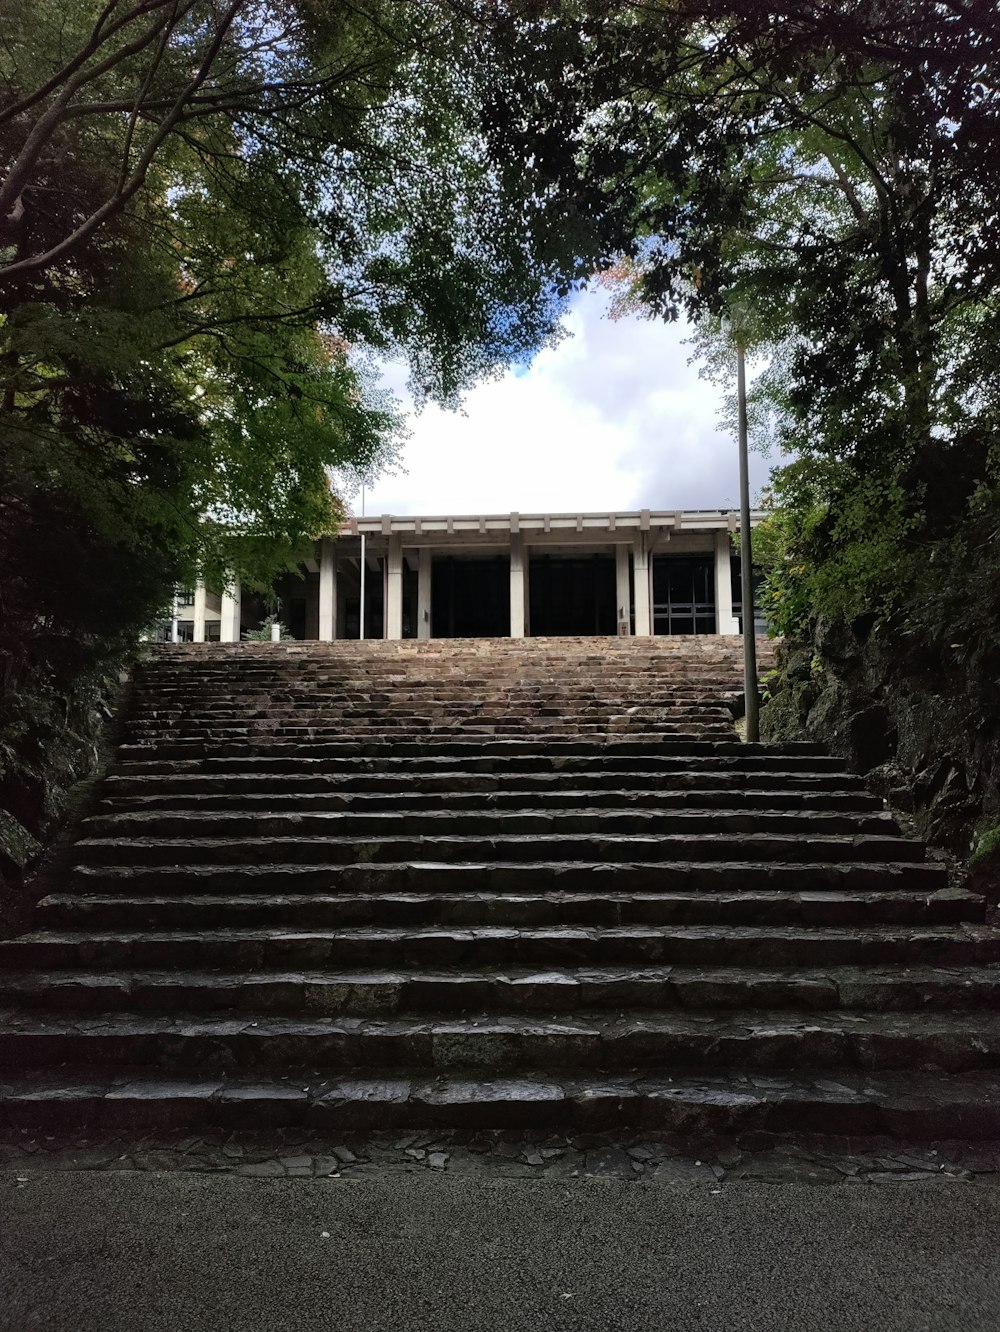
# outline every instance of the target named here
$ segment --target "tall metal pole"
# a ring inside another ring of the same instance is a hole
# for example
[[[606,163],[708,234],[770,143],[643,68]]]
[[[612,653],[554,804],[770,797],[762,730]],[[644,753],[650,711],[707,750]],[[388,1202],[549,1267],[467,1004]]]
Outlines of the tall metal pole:
[[[748,462],[748,432],[744,349],[737,332],[736,344],[737,362],[739,468],[741,516],[741,585],[746,733],[746,742],[759,741],[759,718],[752,568],[752,546],[750,514]]]
[[[366,582],[366,536],[362,530],[361,537],[360,602],[360,621],[359,638],[363,640],[365,636]],[[361,518],[365,517],[365,487],[362,483],[361,492]]]

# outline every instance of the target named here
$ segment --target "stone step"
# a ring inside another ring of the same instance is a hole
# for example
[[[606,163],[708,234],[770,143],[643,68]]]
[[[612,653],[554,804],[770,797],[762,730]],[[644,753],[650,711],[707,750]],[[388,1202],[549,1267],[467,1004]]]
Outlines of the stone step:
[[[862,893],[824,892],[807,893],[736,891],[727,895],[707,892],[623,893],[336,894],[218,894],[153,896],[50,894],[38,904],[35,920],[43,928],[123,929],[139,920],[152,929],[269,926],[311,928],[360,925],[566,925],[681,924],[921,924],[984,920],[986,907],[982,896],[948,888],[937,893],[888,891]]]
[[[726,740],[736,734],[732,721],[715,724],[703,723],[663,724],[653,721],[589,724],[568,723],[548,726],[528,721],[522,724],[465,723],[458,725],[443,720],[439,725],[427,724],[410,726],[403,729],[374,725],[366,728],[334,724],[328,727],[239,727],[210,729],[199,727],[162,727],[141,733],[129,731],[125,739],[133,747],[194,745],[223,746],[245,745],[269,747],[290,744],[339,744],[351,741],[367,744],[385,742],[411,743],[418,737],[464,742],[471,738],[490,740],[516,740],[524,736],[547,737],[553,740],[586,739],[601,743],[611,740],[632,739],[665,743],[695,740]]]
[[[726,677],[742,678],[742,651],[729,648],[720,651],[678,654],[655,652],[598,653],[583,658],[571,650],[547,653],[492,653],[488,656],[457,655],[449,659],[386,659],[381,651],[337,659],[270,662],[260,661],[201,663],[160,663],[153,671],[140,667],[136,677],[142,683],[233,680],[238,682],[274,678],[289,682],[312,681],[440,681],[460,687],[467,681],[478,683],[500,679],[546,683],[563,681],[583,687],[620,674],[646,676],[695,675],[700,671]]]
[[[313,718],[308,721],[275,721],[271,719],[235,718],[230,721],[203,721],[197,718],[173,719],[124,726],[125,736],[133,743],[168,740],[193,742],[219,738],[234,744],[241,739],[252,741],[316,741],[335,742],[344,737],[398,741],[421,735],[437,739],[465,738],[471,735],[514,739],[548,737],[562,739],[601,739],[613,734],[629,740],[643,734],[659,739],[731,739],[735,732],[732,717],[658,717],[650,713],[624,715],[620,713],[599,717],[494,717],[488,714],[458,719],[442,713],[440,718],[346,717]]]
[[[651,775],[616,771],[511,773],[451,771],[409,773],[403,783],[395,773],[348,769],[336,772],[290,770],[279,772],[219,772],[182,767],[182,771],[136,772],[130,766],[106,778],[102,786],[108,800],[148,799],[172,803],[192,799],[210,806],[218,800],[240,802],[281,796],[296,800],[299,794],[329,794],[338,799],[367,794],[390,803],[412,797],[437,801],[443,792],[451,800],[475,800],[484,792],[493,797],[542,803],[585,789],[589,799],[613,799],[617,794],[633,799],[697,804],[700,796],[733,801],[733,808],[746,801],[767,800],[771,792],[764,782],[773,782],[776,797],[800,798],[805,803],[825,798],[863,801],[866,808],[882,807],[854,775],[836,772],[824,773],[775,771],[764,776],[758,771],[701,768],[694,771],[666,771]]]
[[[582,661],[588,662],[588,674],[618,662],[623,666],[716,663],[738,671],[742,666],[742,641],[737,637],[702,635],[620,639],[614,636],[527,638],[403,640],[344,640],[333,643],[284,641],[279,647],[249,643],[175,646],[157,645],[157,658],[140,665],[142,674],[164,676],[173,671],[192,676],[215,674],[241,675],[256,672],[300,673],[369,671],[390,674],[450,672],[461,678],[476,670],[487,672],[510,668],[578,669]],[[757,641],[762,656],[774,655],[775,643],[761,636]]]
[[[650,966],[632,970],[604,967],[486,970],[433,969],[274,971],[106,970],[10,971],[0,974],[0,1003],[26,1008],[85,1012],[128,1011],[189,1013],[196,1012],[387,1017],[400,1013],[450,1013],[650,1009],[657,1010],[796,1010],[804,1022],[812,1012],[842,1009],[876,1012],[972,1012],[978,1009],[996,1010],[1000,1001],[1000,966],[958,968],[918,966],[892,968],[836,966],[816,970]]]
[[[435,720],[444,715],[474,718],[483,715],[556,719],[645,713],[673,717],[714,715],[731,718],[731,707],[716,695],[692,697],[692,691],[638,689],[629,694],[616,687],[613,691],[570,694],[564,691],[525,694],[507,690],[488,697],[481,693],[451,696],[439,691],[388,691],[383,694],[355,690],[317,696],[316,691],[303,691],[300,696],[278,697],[247,694],[240,698],[209,698],[199,694],[164,698],[156,694],[135,702],[128,713],[132,723],[196,720],[216,723],[252,719],[280,721],[309,719],[372,718]]]
[[[648,688],[623,689],[617,685],[608,695],[592,694],[556,699],[544,695],[522,696],[510,691],[478,692],[454,699],[437,693],[403,698],[366,696],[358,689],[342,696],[281,695],[288,691],[246,692],[229,697],[190,693],[146,703],[128,714],[136,723],[195,721],[220,724],[252,718],[296,722],[310,716],[321,722],[342,718],[367,723],[380,717],[392,722],[436,721],[442,718],[476,720],[483,718],[545,721],[562,720],[600,720],[612,716],[653,716],[664,720],[708,717],[731,719],[738,694],[715,687],[707,697],[703,687],[650,692]]]
[[[987,1141],[1000,1138],[1000,1075],[991,1069],[967,1074],[834,1071],[815,1078],[792,1068],[759,1073],[674,1070],[669,1077],[660,1074],[570,1077],[544,1073],[534,1078],[488,1077],[480,1069],[422,1078],[397,1068],[343,1077],[310,1074],[264,1077],[227,1073],[173,1078],[144,1069],[71,1067],[10,1075],[0,1078],[0,1121],[10,1130],[70,1132],[146,1128],[259,1129],[296,1126],[331,1133],[352,1131],[520,1129],[586,1132],[634,1130],[651,1134],[740,1135],[754,1132],[896,1137],[913,1142],[959,1137]]]
[[[312,714],[319,718],[343,715],[434,717],[442,714],[471,716],[497,712],[538,717],[584,716],[593,713],[649,712],[664,716],[708,713],[731,717],[736,691],[701,679],[696,683],[637,681],[630,683],[617,680],[600,690],[498,688],[493,690],[389,689],[381,691],[363,685],[332,691],[311,685],[296,691],[275,684],[269,688],[209,692],[204,690],[158,690],[136,695],[128,716],[136,720],[183,719],[192,715],[200,719],[231,719],[249,716],[299,717]]]
[[[742,678],[742,655],[740,647],[692,653],[627,651],[578,654],[564,644],[551,653],[494,651],[487,655],[456,654],[448,659],[386,657],[384,647],[362,655],[354,647],[350,656],[279,661],[218,659],[214,662],[159,662],[154,668],[140,667],[136,678],[144,684],[266,680],[274,678],[284,681],[437,680],[454,683],[456,687],[498,679],[535,680],[544,685],[554,681],[586,686],[605,677],[712,673],[728,678]]]
[[[874,833],[794,835],[776,832],[690,833],[546,833],[506,834],[498,829],[494,835],[377,835],[377,841],[332,835],[161,838],[125,837],[83,838],[73,847],[77,864],[119,866],[256,865],[295,865],[376,864],[408,862],[464,863],[494,860],[510,863],[525,861],[630,863],[689,862],[792,862],[803,864],[853,861],[916,864],[924,861],[924,846],[901,837]]]
[[[490,669],[472,664],[435,671],[378,669],[378,662],[368,661],[350,670],[262,670],[221,673],[194,672],[138,674],[134,689],[139,698],[171,697],[194,693],[223,699],[228,692],[237,695],[266,692],[269,687],[290,695],[300,695],[311,688],[321,697],[359,694],[364,695],[392,691],[404,696],[437,695],[454,698],[477,697],[492,691],[510,693],[519,697],[547,696],[563,691],[571,698],[593,695],[613,696],[615,689],[663,691],[672,687],[706,692],[721,686],[742,685],[742,668],[710,659],[669,663],[652,660],[643,662],[609,661],[594,670],[582,670],[580,662],[507,662]]]
[[[304,1067],[342,1073],[387,1067],[455,1073],[470,1066],[496,1073],[544,1070],[626,1071],[707,1068],[880,1070],[928,1068],[957,1074],[1000,1067],[1000,1016],[975,1013],[736,1012],[626,1011],[619,1014],[479,1013],[466,1017],[396,1016],[386,1021],[378,1018],[271,1015],[252,1022],[247,1017],[163,1016],[140,1014],[48,1014],[0,1010],[0,1066],[9,1070],[67,1063],[134,1067],[151,1066],[180,1072],[271,1071]]]
[[[384,727],[361,728],[333,726],[324,731],[314,728],[290,729],[272,732],[242,728],[238,730],[164,729],[127,737],[127,752],[153,749],[177,756],[196,749],[207,749],[230,753],[237,746],[251,750],[259,747],[266,753],[277,747],[301,745],[328,747],[332,745],[411,744],[421,740],[430,742],[441,739],[464,745],[471,740],[514,741],[530,735],[534,741],[543,736],[556,741],[581,739],[601,743],[625,738],[667,744],[712,740],[723,741],[736,734],[733,723],[722,725],[690,725],[676,728],[659,724],[619,725],[612,723],[591,726],[569,725],[548,727],[529,723],[520,726],[484,724],[466,725],[415,726],[399,731]]]
[[[581,783],[530,786],[469,778],[461,790],[441,789],[437,779],[414,779],[415,789],[364,789],[363,779],[348,786],[331,777],[328,789],[298,789],[302,784],[277,778],[273,790],[258,792],[239,778],[236,790],[232,779],[210,781],[195,778],[192,793],[180,793],[171,782],[156,786],[156,779],[139,778],[134,784],[118,778],[100,804],[101,812],[111,814],[160,811],[232,811],[242,817],[274,812],[361,811],[392,813],[415,810],[440,810],[444,803],[449,811],[521,809],[566,810],[584,807],[594,810],[757,810],[775,812],[881,811],[881,802],[860,788],[852,790],[798,788],[766,790],[739,788],[660,790],[584,789]],[[134,787],[135,794],[120,793]]]
[[[353,735],[334,740],[318,739],[285,740],[265,737],[230,740],[223,737],[200,739],[170,739],[121,744],[118,751],[119,762],[148,757],[154,753],[163,760],[205,757],[261,760],[300,759],[375,758],[417,758],[424,762],[428,757],[450,759],[472,752],[477,757],[497,756],[520,763],[540,758],[550,760],[564,754],[591,753],[594,746],[607,746],[617,758],[632,744],[667,755],[696,755],[709,746],[719,756],[743,757],[743,745],[732,731],[732,741],[694,733],[665,736],[642,734],[630,739],[611,732],[580,739],[534,733],[531,738],[451,733],[447,735],[397,737]]]
[[[237,838],[253,840],[294,837],[298,842],[314,838],[417,836],[425,839],[471,837],[485,841],[525,834],[552,836],[579,833],[590,835],[632,834],[645,836],[709,834],[774,833],[803,839],[835,834],[900,836],[899,827],[891,814],[883,810],[858,811],[741,809],[699,809],[532,808],[494,809],[487,806],[463,810],[447,807],[389,810],[232,810],[214,811],[202,809],[117,812],[86,817],[81,826],[84,838],[80,845],[89,847],[94,840]]]
[[[185,698],[168,703],[152,696],[148,702],[131,706],[127,722],[132,726],[172,724],[194,721],[207,724],[225,724],[251,721],[286,722],[307,722],[349,718],[436,721],[443,716],[454,717],[456,703],[465,702],[470,710],[463,715],[474,718],[485,713],[513,717],[565,719],[645,714],[670,719],[713,717],[732,720],[731,710],[717,700],[678,698],[675,694],[651,695],[647,692],[629,699],[617,692],[614,698],[591,697],[520,700],[508,696],[500,700],[471,702],[457,698],[427,698],[404,700],[390,695],[381,700],[350,695],[343,698],[320,700],[306,693],[299,701],[277,701],[272,698],[237,703],[231,699],[213,705],[202,699]]]
[[[525,693],[506,688],[451,695],[442,691],[406,692],[391,689],[384,694],[359,688],[329,694],[309,687],[297,692],[274,685],[269,688],[213,694],[197,690],[137,700],[137,706],[129,711],[129,719],[142,722],[198,720],[224,722],[249,718],[299,720],[310,715],[323,722],[342,717],[365,721],[381,716],[390,720],[437,720],[444,716],[474,720],[483,717],[546,720],[575,719],[586,720],[610,716],[647,714],[665,719],[710,716],[730,719],[741,695],[732,689],[700,681],[697,685],[650,687],[649,682],[616,683],[605,691],[571,694]]]
[[[262,739],[250,746],[233,742],[224,756],[235,757],[334,759],[338,758],[400,761],[419,758],[459,762],[501,759],[514,771],[517,765],[543,760],[549,765],[575,760],[598,766],[612,762],[659,765],[670,759],[682,759],[695,766],[718,764],[725,766],[725,760],[738,760],[744,764],[761,759],[766,770],[786,761],[792,771],[804,760],[816,771],[847,769],[844,761],[825,754],[818,746],[799,742],[776,747],[744,744],[734,735],[724,739],[639,738],[613,735],[594,738],[531,736],[516,738],[446,735],[429,738],[390,737],[384,738],[348,737],[335,741],[297,743]],[[124,744],[119,749],[120,759],[148,757],[148,746]],[[165,757],[195,757],[196,742],[178,742]]]
[[[124,726],[126,733],[141,738],[147,734],[160,735],[176,732],[224,732],[243,727],[256,736],[305,729],[310,731],[367,735],[384,731],[388,739],[426,731],[436,735],[479,733],[507,728],[514,738],[552,735],[558,731],[587,738],[590,733],[599,736],[610,729],[626,727],[658,733],[701,732],[705,727],[732,732],[734,719],[730,708],[687,707],[683,711],[651,706],[647,703],[629,706],[620,701],[615,707],[552,709],[513,708],[504,703],[489,708],[473,709],[459,702],[413,712],[387,704],[361,710],[331,706],[309,712],[302,708],[290,715],[259,715],[263,707],[248,700],[237,716],[219,716],[203,711],[192,703],[174,713],[130,720]]]
[[[551,745],[546,752],[509,754],[482,752],[482,747],[462,747],[459,753],[437,754],[427,745],[422,753],[400,753],[401,745],[369,754],[366,746],[355,746],[350,754],[318,755],[310,751],[294,756],[250,750],[227,756],[214,752],[185,757],[153,757],[144,746],[139,753],[119,754],[111,770],[113,775],[269,773],[294,775],[385,774],[405,786],[413,775],[449,773],[517,775],[554,774],[570,775],[626,774],[637,783],[675,774],[688,776],[717,773],[768,775],[773,772],[811,776],[834,775],[842,781],[857,780],[843,761],[832,756],[794,755],[773,756],[765,753],[747,753],[748,745],[723,754],[699,752],[675,756],[620,753],[625,746],[609,744],[602,755],[600,747],[592,747],[588,753],[562,755]],[[715,750],[717,746],[702,745],[702,750]]]
[[[556,657],[561,660],[577,655],[590,659],[656,655],[666,658],[723,655],[732,660],[742,652],[741,636],[707,634],[620,638],[616,635],[541,635],[522,638],[457,636],[452,638],[385,640],[375,639],[295,642],[286,640],[280,643],[244,641],[237,644],[157,644],[145,669],[164,669],[174,666],[191,667],[228,665],[232,670],[255,662],[308,664],[314,662],[360,661],[370,657],[385,664],[418,661],[426,663],[451,659],[493,661],[499,658]],[[761,653],[774,652],[775,642],[760,634],[755,640]]]
[[[646,686],[655,691],[671,687],[704,691],[743,686],[742,668],[708,658],[676,662],[612,660],[591,669],[579,662],[504,662],[492,666],[452,664],[441,670],[383,669],[376,660],[357,664],[350,670],[300,669],[238,671],[229,673],[185,672],[174,674],[136,675],[136,693],[149,697],[158,692],[167,697],[191,693],[223,698],[228,690],[237,696],[265,692],[270,688],[296,695],[313,688],[319,695],[366,694],[388,691],[476,698],[492,692],[506,692],[525,697],[548,694],[564,689],[570,698],[598,694],[611,696],[616,687],[635,692]]]
[[[833,891],[904,891],[933,893],[947,887],[947,868],[936,862],[901,864],[858,861],[845,863],[683,862],[611,863],[598,861],[573,863],[484,861],[453,863],[431,862],[277,865],[252,863],[237,865],[204,864],[145,866],[75,866],[67,879],[76,893],[119,894],[146,896],[213,893],[342,893],[349,892],[496,893],[696,891],[700,892],[767,891],[802,892]]]
[[[260,740],[254,742],[253,753],[262,757],[349,758],[355,762],[361,758],[477,758],[500,757],[512,763],[541,758],[551,761],[577,757],[593,760],[626,758],[661,761],[669,757],[705,759],[756,758],[809,759],[819,771],[834,765],[844,768],[843,760],[831,761],[820,746],[800,741],[771,746],[742,743],[735,735],[729,740],[623,739],[612,736],[605,740],[559,739],[543,736],[514,739],[472,737],[435,737],[433,741],[390,739],[383,740],[345,739],[341,742],[316,742],[302,743]],[[163,757],[181,758],[198,747],[195,742],[162,745]],[[124,744],[118,749],[120,759],[145,757],[146,746]],[[248,747],[234,743],[225,747],[222,756],[245,757]]]
[[[654,719],[665,722],[733,721],[731,709],[716,702],[711,705],[673,699],[670,705],[646,698],[633,700],[618,697],[612,702],[593,699],[569,703],[522,703],[506,698],[474,705],[432,700],[404,705],[395,700],[313,704],[286,704],[246,699],[241,706],[212,708],[193,698],[166,708],[131,711],[127,723],[132,728],[195,725],[201,726],[260,725],[369,725],[377,721],[392,726],[432,725],[445,721],[454,724],[509,721],[535,724],[604,722],[610,719]]]
[[[836,927],[728,926],[514,927],[434,928],[257,929],[72,931],[38,931],[0,942],[0,967],[43,969],[64,966],[121,967],[252,968],[447,966],[459,967],[572,965],[623,966],[648,965],[798,967],[861,965],[987,965],[1000,961],[1000,928],[970,923],[961,925]]]

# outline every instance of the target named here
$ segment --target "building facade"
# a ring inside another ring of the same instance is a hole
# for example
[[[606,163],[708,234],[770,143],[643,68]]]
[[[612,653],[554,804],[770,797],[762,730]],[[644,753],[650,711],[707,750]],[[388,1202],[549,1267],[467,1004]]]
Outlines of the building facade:
[[[281,623],[297,639],[496,637],[740,633],[742,616],[739,563],[731,538],[739,525],[739,512],[731,510],[642,511],[615,513],[350,518],[337,538],[320,540],[298,576],[285,576],[274,585]],[[264,601],[234,586],[216,595],[201,584],[185,592],[177,608],[178,637],[186,641],[237,641],[268,612]]]

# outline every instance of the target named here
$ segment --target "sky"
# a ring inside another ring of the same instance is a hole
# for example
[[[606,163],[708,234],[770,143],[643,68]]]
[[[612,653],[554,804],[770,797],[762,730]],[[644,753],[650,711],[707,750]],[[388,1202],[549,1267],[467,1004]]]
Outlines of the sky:
[[[684,344],[686,326],[628,317],[614,322],[607,318],[608,294],[597,289],[576,295],[565,321],[570,334],[555,347],[543,349],[530,365],[472,389],[458,413],[431,406],[411,416],[411,435],[403,451],[402,472],[378,479],[365,496],[365,514],[423,515],[653,510],[738,507],[738,460],[735,438],[719,426],[720,390],[699,377],[697,364],[687,364],[692,349]],[[750,454],[751,499],[767,481],[771,463],[758,455]]]

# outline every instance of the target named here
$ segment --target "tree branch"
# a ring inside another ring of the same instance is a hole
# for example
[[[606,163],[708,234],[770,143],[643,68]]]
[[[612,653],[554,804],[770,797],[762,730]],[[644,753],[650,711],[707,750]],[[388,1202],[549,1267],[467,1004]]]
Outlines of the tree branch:
[[[0,223],[6,217],[29,177],[43,148],[59,126],[68,103],[77,90],[144,49],[157,37],[162,27],[162,18],[147,28],[145,32],[91,68],[79,70],[76,75],[68,80],[60,94],[34,125],[0,188]],[[175,0],[156,0],[157,6],[173,4]],[[186,14],[197,0],[187,0]]]
[[[200,88],[208,76],[228,31],[246,0],[233,0],[218,22],[216,33],[196,73],[176,99],[169,112],[150,139],[133,172],[126,182],[68,236],[45,252],[14,263],[0,270],[0,283],[49,266],[64,258],[108,220],[119,212],[144,183],[153,159],[179,119],[189,97]]]
[[[118,5],[120,0],[109,0],[96,22],[89,40],[72,59],[60,69],[44,84],[26,97],[0,110],[0,125],[21,115],[46,97],[69,78],[105,43],[115,34],[137,18],[173,2],[173,0],[147,0],[125,15],[108,28],[104,27],[106,20]]]

